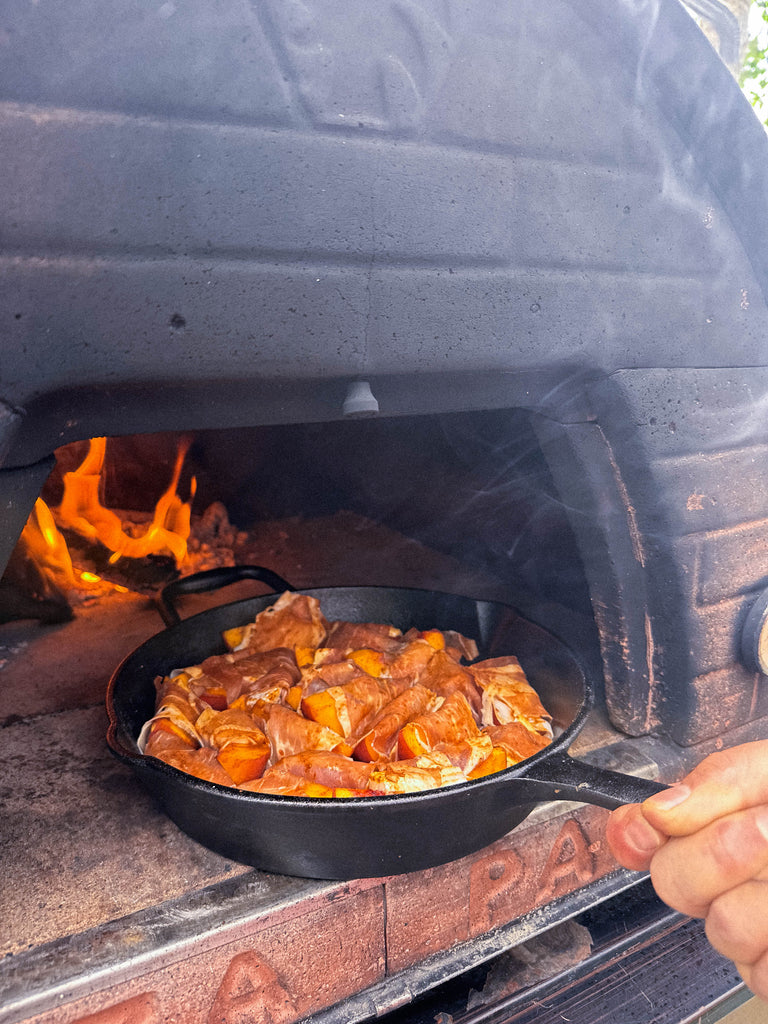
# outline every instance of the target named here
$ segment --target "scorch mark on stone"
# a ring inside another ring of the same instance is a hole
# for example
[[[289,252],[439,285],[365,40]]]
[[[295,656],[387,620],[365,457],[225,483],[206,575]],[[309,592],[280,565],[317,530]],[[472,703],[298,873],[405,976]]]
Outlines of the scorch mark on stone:
[[[635,510],[630,501],[629,496],[611,447],[604,435],[603,435],[615,483],[620,495],[622,503],[626,513],[628,529],[635,560],[645,569],[645,559],[641,541],[641,535],[637,523]]]
[[[655,645],[650,617],[646,611],[644,617],[646,648],[646,660],[648,671],[648,692],[646,704],[645,728],[650,731],[651,726],[654,724],[652,710],[653,701],[656,683],[655,676],[654,663]]]
[[[704,494],[694,492],[687,498],[686,507],[688,511],[703,510],[703,504]]]

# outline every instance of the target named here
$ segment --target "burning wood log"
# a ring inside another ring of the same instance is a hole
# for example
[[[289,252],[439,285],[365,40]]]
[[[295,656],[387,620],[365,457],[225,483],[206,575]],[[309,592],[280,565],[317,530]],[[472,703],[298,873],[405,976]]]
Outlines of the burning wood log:
[[[142,557],[114,557],[114,553],[99,540],[87,538],[73,530],[62,526],[60,531],[65,540],[73,561],[81,572],[120,587],[152,597],[161,589],[180,575],[175,558],[171,555],[151,553]]]
[[[73,611],[66,595],[50,575],[43,570],[29,552],[27,543],[22,536],[10,558],[4,574],[0,580],[0,623],[23,619],[33,619],[45,624],[56,624],[73,619]]]

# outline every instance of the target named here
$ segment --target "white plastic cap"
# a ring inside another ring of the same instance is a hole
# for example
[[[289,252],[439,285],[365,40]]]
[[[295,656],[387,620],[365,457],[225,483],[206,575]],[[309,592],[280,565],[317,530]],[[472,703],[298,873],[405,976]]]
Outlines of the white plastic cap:
[[[372,416],[379,413],[379,404],[372,392],[370,385],[367,381],[355,381],[349,385],[342,409],[343,415],[348,417],[363,416]]]

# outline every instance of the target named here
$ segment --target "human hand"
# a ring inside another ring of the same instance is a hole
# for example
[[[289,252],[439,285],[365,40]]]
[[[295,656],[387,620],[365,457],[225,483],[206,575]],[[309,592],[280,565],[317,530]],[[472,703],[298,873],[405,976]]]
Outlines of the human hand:
[[[650,870],[653,886],[662,900],[684,914],[705,919],[705,932],[713,947],[733,961],[748,987],[760,998],[768,1000],[768,740],[749,743],[710,755],[681,782],[639,804],[621,806],[610,815],[606,836],[615,857],[623,866],[635,870]]]

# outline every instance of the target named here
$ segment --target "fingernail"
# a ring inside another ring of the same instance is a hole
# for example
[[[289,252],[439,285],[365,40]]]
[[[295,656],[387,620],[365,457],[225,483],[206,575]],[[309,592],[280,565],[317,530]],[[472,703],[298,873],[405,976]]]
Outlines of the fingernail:
[[[649,798],[646,803],[651,805],[656,809],[664,811],[673,809],[681,804],[691,795],[691,791],[690,787],[684,784],[677,784]]]
[[[625,828],[625,838],[640,854],[647,855],[654,853],[660,847],[662,840],[656,830],[642,818],[633,819]]]
[[[762,807],[757,812],[755,818],[755,823],[758,830],[765,839],[768,840],[768,808]]]

